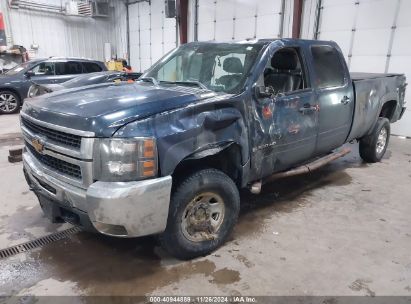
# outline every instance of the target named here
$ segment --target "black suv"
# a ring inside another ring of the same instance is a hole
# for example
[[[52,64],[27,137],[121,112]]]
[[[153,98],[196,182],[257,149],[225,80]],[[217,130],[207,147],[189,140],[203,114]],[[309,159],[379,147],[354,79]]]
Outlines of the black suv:
[[[107,69],[103,62],[86,59],[70,58],[62,58],[52,57],[45,59],[38,59],[23,63],[19,65],[0,76],[0,113],[8,114],[17,112],[21,106],[23,100],[27,95],[29,89],[33,81],[37,84],[46,84],[61,83],[71,79],[79,75],[79,74],[106,71]]]

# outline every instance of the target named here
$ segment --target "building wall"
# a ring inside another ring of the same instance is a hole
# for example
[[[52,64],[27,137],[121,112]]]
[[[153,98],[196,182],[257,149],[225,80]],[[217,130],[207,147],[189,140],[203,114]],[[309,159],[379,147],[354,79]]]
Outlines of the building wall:
[[[319,39],[336,41],[340,46],[344,54],[351,72],[405,73],[409,82],[411,78],[411,44],[408,39],[411,35],[411,1],[407,0],[323,0],[319,26]],[[305,0],[303,30],[303,38],[312,39],[314,34],[315,14],[315,7],[318,0]],[[400,135],[411,136],[411,107],[404,114],[404,118],[392,126],[392,133]],[[411,99],[411,92],[409,88],[405,100]]]
[[[113,45],[118,45],[112,30],[112,18],[94,18],[60,15],[60,14],[23,9],[15,9],[9,8],[6,1],[1,1],[2,11],[6,13],[6,31],[8,38],[10,44],[24,45],[28,50],[33,43],[39,45],[39,49],[30,53],[35,57],[66,56],[83,57],[104,60],[104,43],[109,41]],[[42,3],[46,3],[56,5],[64,5],[65,1],[55,0],[42,0]]]
[[[283,29],[281,34],[280,26],[282,15],[282,0],[202,0],[198,2],[198,41],[205,41],[211,40],[222,41],[235,41],[247,39],[290,37],[292,30],[292,22],[293,0],[285,0],[285,12]]]
[[[280,36],[280,25],[282,0],[198,0],[198,41],[205,41],[210,40],[227,41],[260,38],[276,38]],[[143,71],[147,69],[165,54],[177,46],[176,25],[175,18],[165,18],[165,4],[163,0],[151,0],[151,5],[147,2],[136,3],[129,6],[130,22],[130,62],[134,70]],[[282,36],[291,37],[292,23],[293,0],[285,0],[285,13],[283,31]],[[189,6],[188,41],[194,41],[194,16],[195,0],[190,0]],[[125,31],[125,25],[120,25],[124,30],[116,31],[120,33]]]
[[[165,18],[165,2],[162,0],[151,0],[151,5],[147,2],[136,3],[129,6],[130,22],[130,63],[135,71],[144,71],[147,69],[165,54],[176,47],[176,23],[175,18]]]

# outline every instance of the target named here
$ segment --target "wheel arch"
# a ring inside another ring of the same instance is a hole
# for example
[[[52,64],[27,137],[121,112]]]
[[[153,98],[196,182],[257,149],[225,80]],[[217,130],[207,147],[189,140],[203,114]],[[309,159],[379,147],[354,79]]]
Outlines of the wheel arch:
[[[388,119],[390,123],[393,122],[392,119],[395,118],[396,109],[397,109],[398,102],[396,94],[392,93],[389,93],[380,98],[378,109],[374,115],[376,115],[374,120],[369,130],[365,133],[365,137],[371,134],[377,124],[379,117],[383,117]]]
[[[184,177],[201,169],[212,168],[222,171],[232,179],[239,188],[243,185],[244,175],[242,163],[241,148],[236,142],[230,141],[232,142],[222,142],[195,152],[187,156],[179,162],[172,173],[173,179],[173,185],[179,183]]]
[[[7,91],[8,91],[12,92],[18,96],[20,104],[21,102],[22,104],[23,99],[20,93],[15,88],[11,87],[0,87],[0,93]]]
[[[384,117],[388,119],[391,122],[394,117],[395,112],[397,108],[398,102],[398,101],[394,99],[391,99],[384,102],[383,102],[379,113],[379,117]]]

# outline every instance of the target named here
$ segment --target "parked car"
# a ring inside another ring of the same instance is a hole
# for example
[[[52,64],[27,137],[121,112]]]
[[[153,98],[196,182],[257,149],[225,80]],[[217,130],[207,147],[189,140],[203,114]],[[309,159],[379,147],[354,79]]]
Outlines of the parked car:
[[[102,83],[125,82],[133,82],[137,80],[143,73],[130,73],[115,71],[106,71],[104,72],[99,72],[78,76],[68,81],[58,84],[38,84],[33,81],[31,86],[28,92],[28,98],[42,95],[47,93],[84,86]]]
[[[25,175],[28,183],[38,197],[44,213],[53,221],[63,220],[103,234],[119,237],[134,237],[157,234],[163,247],[175,257],[185,259],[208,254],[224,243],[237,221],[240,205],[239,189],[248,188],[254,193],[259,193],[262,184],[273,179],[310,171],[348,153],[347,149],[337,150],[345,143],[358,139],[361,157],[367,162],[379,162],[386,151],[390,134],[390,124],[400,119],[404,112],[405,76],[401,74],[350,74],[340,49],[335,42],[285,39],[235,43],[198,42],[182,45],[159,61],[133,85],[115,85],[103,84],[58,92],[33,98],[25,103],[21,112],[21,126],[25,142],[23,157]]]
[[[62,58],[53,57],[45,59],[38,59],[23,63],[15,67],[4,74],[0,75],[0,113],[5,114],[16,113],[20,108],[24,99],[27,95],[29,89],[33,81],[38,84],[53,84],[64,82],[73,78],[83,73],[88,73],[106,71],[107,69],[103,62],[85,59],[69,58]]]

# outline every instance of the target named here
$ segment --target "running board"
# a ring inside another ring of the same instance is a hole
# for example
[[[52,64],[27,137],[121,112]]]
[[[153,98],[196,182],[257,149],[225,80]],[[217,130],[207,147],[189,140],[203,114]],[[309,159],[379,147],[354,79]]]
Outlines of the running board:
[[[351,148],[345,148],[340,151],[333,152],[312,162],[306,164],[286,171],[275,173],[272,175],[265,178],[261,181],[256,182],[251,185],[250,190],[253,194],[258,194],[261,192],[261,188],[262,184],[268,183],[278,179],[293,176],[304,174],[314,171],[331,162],[346,155],[351,152]]]

